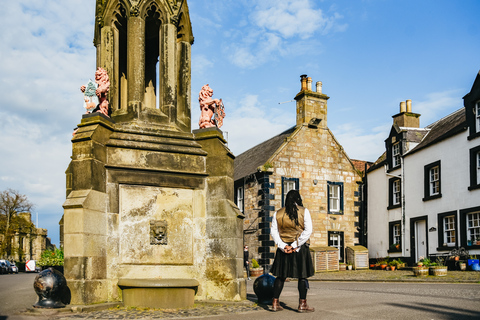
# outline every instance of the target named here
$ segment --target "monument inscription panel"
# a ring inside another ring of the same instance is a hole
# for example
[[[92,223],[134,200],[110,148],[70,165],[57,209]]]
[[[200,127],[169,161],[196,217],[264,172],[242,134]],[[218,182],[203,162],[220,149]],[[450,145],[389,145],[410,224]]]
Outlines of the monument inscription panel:
[[[188,189],[168,188],[145,186],[120,185],[120,212],[119,237],[121,264],[166,265],[193,265],[193,191]]]

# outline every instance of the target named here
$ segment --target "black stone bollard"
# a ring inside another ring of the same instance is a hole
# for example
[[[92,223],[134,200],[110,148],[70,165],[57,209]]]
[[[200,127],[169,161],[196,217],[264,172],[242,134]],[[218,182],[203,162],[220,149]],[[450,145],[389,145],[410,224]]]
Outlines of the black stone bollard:
[[[272,302],[275,277],[271,275],[267,274],[263,274],[263,275],[257,278],[254,283],[253,286],[254,291],[258,299],[258,303],[261,304],[271,304]]]
[[[70,291],[66,283],[66,280],[62,273],[52,268],[45,269],[37,275],[34,282],[34,289],[39,298],[38,302],[32,306],[36,308],[64,308],[66,303],[70,303]]]

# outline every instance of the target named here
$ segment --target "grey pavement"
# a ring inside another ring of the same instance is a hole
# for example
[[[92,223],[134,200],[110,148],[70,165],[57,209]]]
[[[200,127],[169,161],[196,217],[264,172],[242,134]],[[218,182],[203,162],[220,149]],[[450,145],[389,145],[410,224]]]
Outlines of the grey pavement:
[[[265,319],[354,319],[480,319],[480,272],[461,272],[449,271],[447,277],[433,277],[419,278],[413,277],[411,271],[380,271],[366,270],[318,273],[310,280],[310,288],[307,299],[309,304],[317,309],[314,313],[301,314],[295,311],[298,305],[297,281],[293,280],[286,283],[280,299],[286,310],[276,313],[269,311],[269,306],[257,305],[253,287],[254,281],[247,281],[248,301],[241,303],[198,303],[192,308],[180,310],[158,310],[115,307],[107,308],[104,304],[86,308],[81,312],[71,312],[72,307],[60,310],[31,309],[29,313],[24,309],[14,312],[2,313],[0,308],[0,319],[17,320],[50,319],[63,320],[86,319],[244,319],[258,318]],[[27,303],[26,307],[30,307],[36,300]],[[32,299],[30,293],[27,299]],[[0,285],[4,279],[0,278]],[[27,294],[23,292],[25,299]]]

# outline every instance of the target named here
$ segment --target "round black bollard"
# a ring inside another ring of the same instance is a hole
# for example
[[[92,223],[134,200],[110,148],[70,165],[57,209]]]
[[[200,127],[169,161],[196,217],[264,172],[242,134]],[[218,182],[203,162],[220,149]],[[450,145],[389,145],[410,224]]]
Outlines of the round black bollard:
[[[271,304],[272,302],[275,277],[271,275],[267,274],[263,274],[254,281],[253,288],[256,295],[258,299],[258,303],[261,304]]]
[[[65,295],[70,292],[67,286],[66,280],[62,273],[52,268],[47,268],[49,269],[44,270],[37,275],[34,282],[34,289],[39,298],[38,302],[32,306],[38,308],[64,308],[65,304],[61,301],[65,301]]]

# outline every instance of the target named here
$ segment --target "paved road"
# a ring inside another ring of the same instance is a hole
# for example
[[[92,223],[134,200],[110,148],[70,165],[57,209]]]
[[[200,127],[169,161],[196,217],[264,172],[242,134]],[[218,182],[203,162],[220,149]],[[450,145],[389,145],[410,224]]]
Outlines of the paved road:
[[[307,314],[298,314],[296,310],[298,303],[297,285],[296,281],[286,282],[284,291],[280,299],[286,308],[285,311],[274,313],[264,309],[243,313],[226,313],[220,310],[220,314],[215,316],[209,315],[199,316],[197,313],[196,318],[208,320],[230,319],[234,320],[255,318],[264,320],[273,319],[277,320],[310,319],[394,319],[439,319],[480,319],[480,284],[414,283],[348,282],[329,282],[311,281],[308,299],[309,305],[316,307],[316,312]],[[156,313],[131,314],[123,309],[118,311],[107,310],[103,312],[74,314],[66,314],[51,316],[11,316],[14,312],[29,307],[36,302],[36,296],[32,288],[35,274],[0,275],[0,320],[64,319],[68,320],[79,319],[147,319],[164,317]],[[249,298],[253,298],[253,281],[248,281]],[[169,318],[182,318],[181,314],[167,316]]]
[[[17,274],[4,274],[0,275],[0,320],[1,317],[30,307],[37,302],[37,296],[33,288],[33,284],[37,273],[25,273],[21,272]]]

